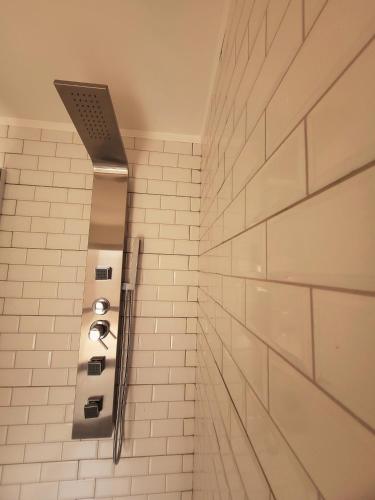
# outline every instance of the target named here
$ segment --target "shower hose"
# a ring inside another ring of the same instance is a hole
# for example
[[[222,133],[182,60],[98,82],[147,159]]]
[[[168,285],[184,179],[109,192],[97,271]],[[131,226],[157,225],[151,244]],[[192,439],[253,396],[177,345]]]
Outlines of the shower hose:
[[[134,290],[125,288],[124,305],[124,313],[119,341],[120,344],[118,354],[119,358],[118,365],[118,372],[119,374],[117,390],[117,404],[115,414],[113,452],[113,462],[117,465],[120,459],[124,436],[124,428],[126,401],[128,386],[129,366],[129,362],[132,340],[132,322],[133,296]]]

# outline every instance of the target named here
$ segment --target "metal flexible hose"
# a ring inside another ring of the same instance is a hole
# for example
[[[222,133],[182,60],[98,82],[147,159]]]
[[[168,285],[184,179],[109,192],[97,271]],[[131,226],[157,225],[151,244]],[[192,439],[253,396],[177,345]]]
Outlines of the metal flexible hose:
[[[119,342],[120,342],[119,355],[119,363],[118,368],[119,372],[119,376],[117,392],[117,403],[114,427],[113,457],[113,461],[116,465],[119,462],[124,438],[124,430],[125,412],[128,384],[129,364],[129,360],[131,348],[132,319],[133,299],[133,290],[125,290],[124,305],[124,317]]]

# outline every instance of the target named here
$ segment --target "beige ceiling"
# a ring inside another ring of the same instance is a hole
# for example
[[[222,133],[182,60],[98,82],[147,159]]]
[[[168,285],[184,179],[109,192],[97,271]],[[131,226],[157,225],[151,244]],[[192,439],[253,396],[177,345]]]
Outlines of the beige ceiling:
[[[175,134],[200,135],[220,42],[226,0],[0,0],[0,116],[44,121],[69,122],[69,118],[53,86],[54,78],[108,84],[121,128]]]

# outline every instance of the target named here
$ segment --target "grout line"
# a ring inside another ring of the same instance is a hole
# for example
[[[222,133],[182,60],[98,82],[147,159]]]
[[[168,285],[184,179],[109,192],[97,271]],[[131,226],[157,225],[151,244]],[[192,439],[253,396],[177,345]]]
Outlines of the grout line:
[[[309,195],[309,164],[308,147],[308,143],[307,122],[307,117],[305,117],[303,121],[304,133],[304,143],[305,163],[305,185],[306,195]]]
[[[327,5],[328,1],[329,0],[325,0],[324,3],[314,21],[310,27],[310,28],[305,35],[306,35],[306,39],[308,37],[313,28],[317,22],[322,13]]]
[[[242,234],[248,230],[276,217],[281,214],[321,194],[338,185],[343,183],[349,179],[356,176],[369,169],[375,166],[375,162],[372,161],[368,163],[347,174],[340,178],[335,180],[321,188],[280,210],[265,218],[260,221],[253,224],[249,226],[244,230],[236,234],[237,237]],[[228,241],[227,239],[218,244],[211,247],[202,254],[202,255]],[[220,218],[221,214],[220,214],[202,236],[202,239],[212,227],[215,222]]]
[[[270,354],[270,350],[268,346],[267,347],[267,408],[269,412],[270,410],[270,360],[269,362]]]
[[[316,378],[316,370],[315,366],[316,362],[315,349],[315,340],[314,319],[313,298],[313,288],[311,287],[309,291],[310,307],[310,314],[311,336],[311,340],[312,360],[311,358],[312,364],[312,377],[316,384],[317,383]]]
[[[370,433],[375,435],[375,428],[373,428],[347,407],[343,403],[330,393],[323,387],[317,383],[298,367],[295,365],[280,352],[276,350],[273,346],[267,344],[265,340],[257,334],[249,329],[243,322],[226,309],[212,297],[207,293],[201,289],[203,293],[211,299],[214,303],[218,305],[232,318],[236,321],[255,337],[263,343],[267,345],[269,350],[279,357],[292,368],[305,378],[310,383],[324,394],[361,425],[367,429]],[[207,316],[205,315],[207,320],[215,331],[216,334],[219,338],[221,340],[219,335]],[[264,408],[268,411],[264,404],[253,389],[252,389],[257,398],[261,403]],[[231,355],[233,361],[240,372],[242,372]],[[204,308],[200,304],[200,308],[205,312]],[[248,386],[252,388],[248,381]]]
[[[306,112],[297,125],[314,109],[325,96],[337,82],[350,67],[360,56],[372,42],[375,38],[375,35],[369,39],[369,40],[358,52],[353,59],[348,62],[331,83],[314,103]],[[303,42],[296,52],[294,56],[289,64],[278,85],[272,94],[272,95],[265,106],[265,110],[269,104],[272,100],[274,96],[279,88],[285,77],[288,73],[291,66],[300,52],[303,46]],[[252,88],[254,87],[255,83],[258,79],[264,65],[265,59],[256,79]],[[285,137],[278,146],[278,147],[285,141]],[[250,93],[247,99],[249,99]]]
[[[244,423],[241,418],[239,414],[236,406],[233,401],[232,396],[226,385],[222,372],[217,364],[215,357],[212,352],[203,329],[201,325],[202,335],[207,346],[207,350],[208,350],[215,366],[220,376],[222,382],[228,394],[230,401],[231,405],[231,409],[235,412],[239,421],[240,425],[247,436],[247,432]],[[268,477],[265,472],[256,452],[254,446],[249,438],[249,444],[252,450],[260,468],[264,476],[266,483],[272,492]],[[215,401],[218,408],[218,414],[222,423],[223,427],[226,432],[226,427],[224,423],[222,414],[220,410],[220,406],[217,401],[215,393],[214,395]],[[205,363],[205,369],[206,369],[208,378],[212,386],[214,386],[207,366]],[[232,450],[231,444],[228,438],[228,444],[232,452],[232,454],[236,463],[235,455]],[[245,406],[246,408],[246,393],[245,395]],[[214,424],[214,418],[212,417],[213,426]],[[206,395],[207,396],[207,389],[205,389]],[[207,397],[207,402],[210,400]],[[245,415],[247,413],[245,408]],[[204,356],[203,361],[205,362]]]
[[[266,481],[271,491],[272,491],[268,478],[262,466],[262,464],[254,447],[251,439],[247,431],[247,426],[246,422],[243,422],[240,416],[236,406],[233,401],[232,396],[226,384],[222,373],[217,365],[216,360],[211,350],[211,348],[206,338],[205,339],[208,350],[219,373],[222,382],[227,392],[235,412],[244,431],[248,439],[250,445],[254,453],[258,463],[266,479]],[[252,393],[267,413],[271,422],[272,422],[284,441],[291,452],[301,466],[302,470],[304,471],[311,481],[315,488],[319,491],[317,487],[302,463],[294,450],[286,439],[273,419],[269,412],[264,406],[258,396],[249,384],[244,379],[245,386],[250,389]],[[245,417],[247,420],[247,398],[245,394],[245,404],[246,408],[245,413]],[[203,329],[202,329],[204,338],[206,336]]]
[[[288,286],[300,287],[305,288],[311,287],[318,290],[337,292],[371,297],[375,297],[375,291],[364,291],[356,289],[334,287],[322,285],[311,283],[305,283],[289,281],[275,280],[277,279],[262,278],[261,276],[257,277],[244,276],[240,275],[217,273],[211,271],[207,271],[201,270],[202,274],[208,274],[219,275],[223,277],[230,278],[244,279],[244,280],[261,282],[265,283],[269,283],[282,284]]]
[[[302,4],[302,10],[301,8],[302,18],[302,36],[304,42],[306,37],[305,20],[305,0],[301,0]]]

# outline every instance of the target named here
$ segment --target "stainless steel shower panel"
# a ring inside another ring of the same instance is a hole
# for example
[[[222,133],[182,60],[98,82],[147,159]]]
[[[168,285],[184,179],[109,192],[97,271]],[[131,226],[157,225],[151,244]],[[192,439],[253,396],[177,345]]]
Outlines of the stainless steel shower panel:
[[[127,164],[126,157],[113,107],[108,87],[107,85],[65,81],[63,80],[55,80],[54,84],[94,164],[101,163]]]
[[[91,212],[83,306],[79,359],[72,438],[89,438],[110,437],[112,433],[113,423],[117,338],[119,326],[121,299],[121,287],[124,280],[123,267],[128,171],[126,166],[94,166],[94,175]],[[90,330],[95,322],[109,322],[109,333],[102,339],[90,340],[89,335]],[[88,366],[89,359],[106,356],[104,368],[98,375],[89,375]],[[103,298],[109,302],[109,306],[104,314],[94,306],[95,301]],[[99,404],[103,407],[92,414],[91,410],[99,403],[88,398],[103,397]],[[93,416],[97,418],[87,418]]]

